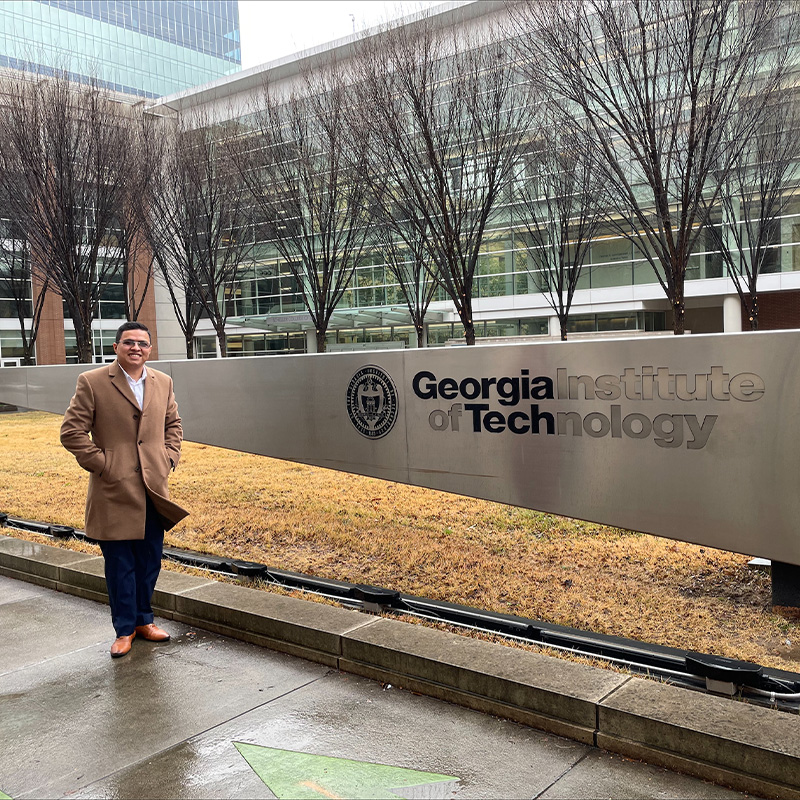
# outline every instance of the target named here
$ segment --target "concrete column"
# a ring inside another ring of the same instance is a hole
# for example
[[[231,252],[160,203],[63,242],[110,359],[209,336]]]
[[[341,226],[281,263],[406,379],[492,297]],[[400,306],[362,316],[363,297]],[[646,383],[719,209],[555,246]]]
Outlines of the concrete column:
[[[158,347],[158,358],[162,360],[183,359],[187,357],[184,335],[177,320],[170,295],[167,289],[160,280],[152,281],[151,290],[154,302],[154,312],[156,336]],[[184,298],[182,293],[177,293],[177,302],[182,303]]]
[[[307,353],[317,353],[317,348],[316,331],[313,329],[305,331],[306,339],[306,347]]]
[[[561,340],[560,339],[561,332],[559,318],[556,316],[550,316],[548,320],[549,328],[549,333],[550,337]]]
[[[742,312],[741,301],[738,294],[725,296],[723,300],[723,326],[724,332],[742,332]]]

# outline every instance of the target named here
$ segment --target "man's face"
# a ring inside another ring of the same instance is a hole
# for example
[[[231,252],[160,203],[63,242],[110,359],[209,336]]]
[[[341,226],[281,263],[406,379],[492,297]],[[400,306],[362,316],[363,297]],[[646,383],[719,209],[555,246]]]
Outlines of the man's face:
[[[150,336],[148,332],[141,330],[129,330],[122,333],[121,341],[113,344],[114,351],[121,367],[129,374],[133,376],[138,375],[151,353]]]

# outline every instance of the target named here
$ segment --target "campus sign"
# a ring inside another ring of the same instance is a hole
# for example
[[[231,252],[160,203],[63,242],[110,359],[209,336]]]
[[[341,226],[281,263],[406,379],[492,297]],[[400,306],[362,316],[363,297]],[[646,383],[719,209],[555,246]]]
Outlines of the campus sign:
[[[800,331],[622,339],[215,360],[160,362],[154,366],[172,374],[187,439],[556,513],[800,565]],[[0,401],[63,414],[82,366],[0,369]]]

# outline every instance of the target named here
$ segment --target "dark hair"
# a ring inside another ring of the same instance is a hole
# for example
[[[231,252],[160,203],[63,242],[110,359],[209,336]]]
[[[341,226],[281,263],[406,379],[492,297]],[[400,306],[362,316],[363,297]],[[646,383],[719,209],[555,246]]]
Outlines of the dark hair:
[[[136,330],[140,330],[150,334],[149,328],[142,323],[135,321],[130,321],[122,324],[118,329],[116,333],[116,343],[119,343],[123,334],[128,331]]]

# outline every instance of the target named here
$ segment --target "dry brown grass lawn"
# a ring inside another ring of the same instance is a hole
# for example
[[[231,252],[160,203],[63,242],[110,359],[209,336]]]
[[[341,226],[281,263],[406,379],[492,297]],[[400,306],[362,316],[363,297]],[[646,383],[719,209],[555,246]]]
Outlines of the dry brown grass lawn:
[[[369,583],[416,594],[541,619],[565,625],[753,661],[800,672],[800,626],[771,613],[769,577],[748,568],[746,556],[438,492],[186,442],[181,465],[172,479],[172,497],[193,513],[167,536],[169,545],[262,562],[272,566],[359,583]],[[0,510],[16,516],[82,528],[87,476],[58,442],[59,417],[42,413],[0,414]]]

